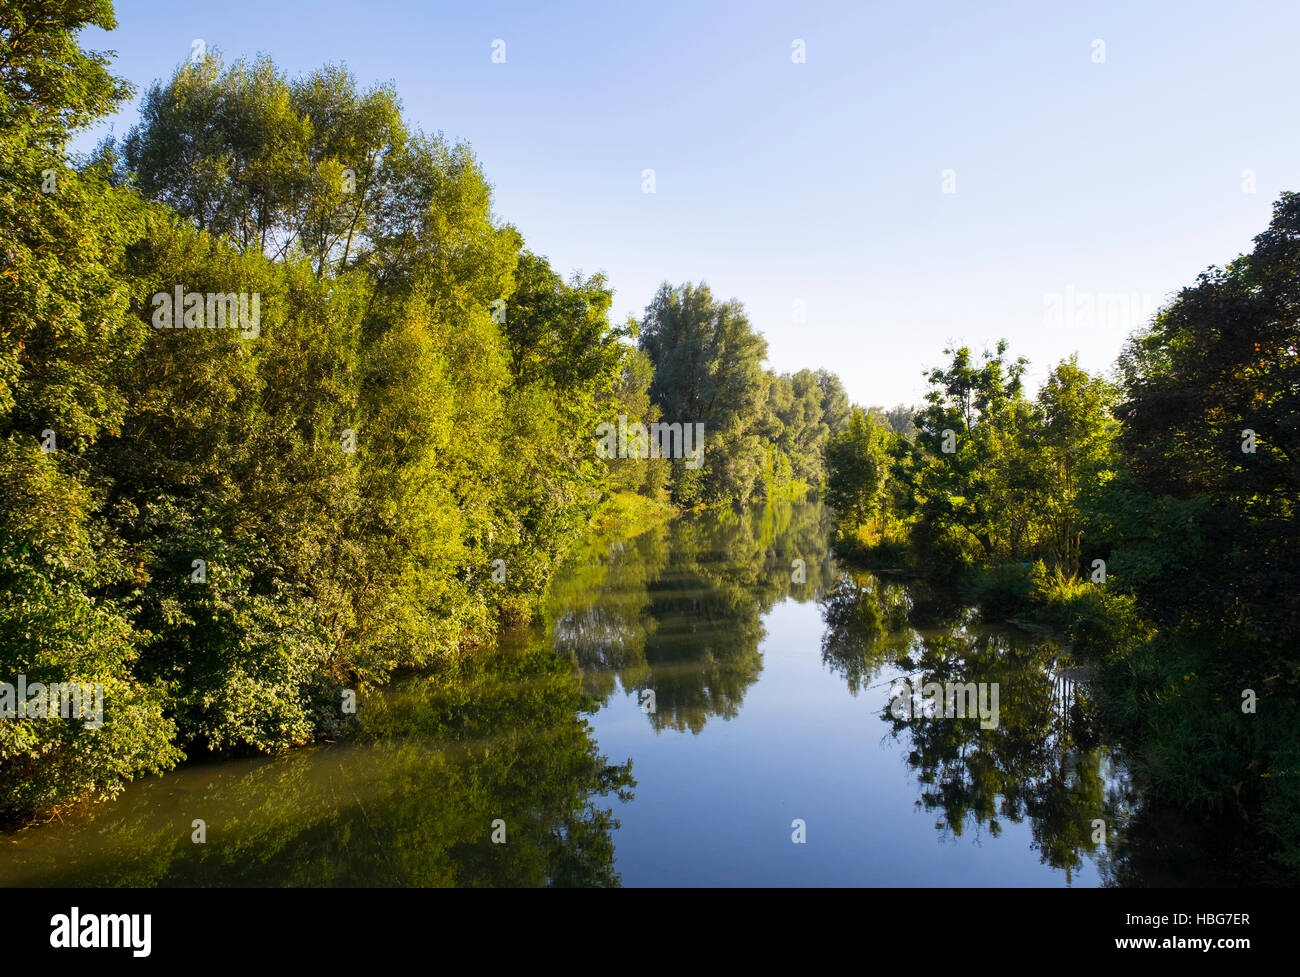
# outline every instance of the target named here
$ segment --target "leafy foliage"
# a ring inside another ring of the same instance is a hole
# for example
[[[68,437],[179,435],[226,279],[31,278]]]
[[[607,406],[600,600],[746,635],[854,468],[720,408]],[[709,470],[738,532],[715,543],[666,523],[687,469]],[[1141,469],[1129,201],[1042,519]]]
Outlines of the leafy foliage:
[[[830,499],[838,511],[843,548],[852,550],[868,517],[904,525],[922,565],[978,568],[974,592],[988,612],[1031,614],[1066,633],[1099,667],[1111,722],[1126,733],[1156,801],[1261,825],[1279,862],[1300,866],[1300,832],[1294,812],[1300,756],[1300,664],[1293,641],[1300,628],[1300,533],[1296,506],[1300,480],[1300,196],[1287,193],[1276,203],[1272,222],[1249,254],[1200,275],[1130,341],[1119,363],[1119,385],[1081,370],[1073,357],[1057,365],[1032,402],[1020,390],[1024,361],[1007,361],[1005,342],[976,362],[968,349],[945,350],[949,365],[930,371],[926,405],[915,414],[915,436],[892,422],[885,451],[856,419],[851,436],[830,440],[826,450]],[[883,477],[895,490],[881,494],[881,458],[889,457]],[[874,514],[881,499],[888,516]]]
[[[224,68],[217,56],[185,66],[146,94],[140,126],[77,167],[62,154],[63,139],[127,91],[104,70],[105,57],[77,50],[74,33],[84,25],[113,26],[108,4],[65,4],[51,17],[20,3],[6,5],[0,24],[0,91],[13,107],[0,129],[0,545],[2,677],[105,683],[105,725],[97,731],[63,718],[3,724],[0,808],[16,813],[57,806],[205,750],[272,752],[348,730],[344,691],[386,681],[396,668],[452,663],[504,623],[530,618],[558,562],[613,492],[662,493],[662,469],[601,461],[590,440],[596,424],[620,410],[649,413],[650,366],[608,319],[612,296],[601,276],[564,281],[491,212],[491,192],[469,148],[406,129],[392,90],[357,91],[353,77],[334,65],[291,81],[268,58]],[[155,297],[182,293],[258,296],[257,328],[151,328]]]

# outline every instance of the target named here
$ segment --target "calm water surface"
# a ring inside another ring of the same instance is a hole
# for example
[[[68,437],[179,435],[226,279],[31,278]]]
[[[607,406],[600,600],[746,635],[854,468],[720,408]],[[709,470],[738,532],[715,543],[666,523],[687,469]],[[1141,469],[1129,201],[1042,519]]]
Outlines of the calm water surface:
[[[1121,764],[1093,733],[1086,685],[1061,678],[1069,652],[1042,635],[984,623],[974,611],[918,582],[838,568],[828,555],[828,528],[820,505],[800,504],[743,513],[691,517],[627,538],[590,544],[555,582],[544,622],[453,670],[406,678],[360,701],[365,730],[357,740],[266,758],[203,763],[131,785],[119,798],[40,827],[0,836],[0,883],[7,885],[688,885],[1089,886],[1132,883],[1143,860],[1124,838],[1135,802]],[[983,730],[977,718],[893,718],[890,687],[904,675],[936,682],[998,683],[998,726]],[[206,823],[206,844],[191,841],[195,818]]]

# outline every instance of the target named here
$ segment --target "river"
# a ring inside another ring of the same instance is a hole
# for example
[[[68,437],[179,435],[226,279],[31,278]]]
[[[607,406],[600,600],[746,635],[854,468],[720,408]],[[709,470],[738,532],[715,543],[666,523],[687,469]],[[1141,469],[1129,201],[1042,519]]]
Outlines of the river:
[[[537,624],[436,673],[406,676],[359,700],[360,737],[279,756],[197,763],[131,784],[118,798],[0,838],[0,883],[7,885],[313,886],[760,885],[979,886],[1093,886],[1142,882],[1126,832],[1136,804],[1123,765],[1095,732],[1086,683],[1067,680],[1068,652],[1048,636],[982,620],[976,611],[917,579],[847,570],[830,557],[827,515],[817,503],[684,517],[629,537],[592,539],[557,578]],[[997,689],[996,717],[931,715],[891,708],[891,690],[903,678]]]

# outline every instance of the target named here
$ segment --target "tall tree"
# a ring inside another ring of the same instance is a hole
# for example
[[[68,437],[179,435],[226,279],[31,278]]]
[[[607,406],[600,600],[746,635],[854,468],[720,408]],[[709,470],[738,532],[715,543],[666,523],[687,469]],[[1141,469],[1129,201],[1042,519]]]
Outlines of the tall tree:
[[[978,543],[984,557],[992,557],[1007,541],[1000,538],[999,515],[989,491],[995,477],[993,466],[997,460],[999,436],[1016,417],[1016,405],[1022,402],[1022,377],[1027,363],[1022,359],[1007,361],[1005,339],[977,363],[967,347],[943,351],[952,359],[946,368],[933,368],[926,377],[930,385],[925,408],[916,415],[917,440],[925,450],[925,462],[917,476],[922,498],[920,503],[926,522],[938,530],[959,530]]]
[[[890,465],[886,433],[874,418],[860,409],[854,409],[848,428],[830,437],[825,449],[828,474],[826,492],[826,500],[848,524],[855,527],[882,516]]]
[[[1280,640],[1300,630],[1300,538],[1297,503],[1300,498],[1300,240],[1300,194],[1286,193],[1276,202],[1269,228],[1255,239],[1254,250],[1222,268],[1210,268],[1160,313],[1152,327],[1132,340],[1120,362],[1126,398],[1116,411],[1123,424],[1121,443],[1140,491],[1169,505],[1197,505],[1192,548],[1172,560],[1160,559],[1161,544],[1152,539],[1140,564],[1146,591],[1158,607],[1191,609],[1182,595],[1195,594],[1198,615],[1246,622],[1258,637]]]
[[[663,284],[647,309],[640,326],[639,344],[656,368],[650,394],[662,411],[664,423],[704,424],[706,448],[700,469],[688,468],[685,460],[674,461],[674,498],[685,503],[747,502],[758,486],[764,456],[763,441],[755,431],[765,425],[768,378],[761,365],[766,355],[766,341],[753,330],[738,301],[715,302],[707,286],[688,283],[677,288]]]
[[[381,212],[411,207],[410,200],[394,199],[400,174],[409,170],[408,139],[396,93],[386,85],[359,92],[354,75],[331,64],[292,81],[267,57],[225,67],[216,52],[180,67],[166,84],[154,84],[144,96],[140,120],[125,139],[125,156],[143,191],[196,223],[200,229],[231,237],[241,249],[255,248],[277,257],[307,255],[319,275],[363,260],[372,247]]]
[[[116,791],[124,779],[171,766],[178,757],[161,687],[140,681],[132,670],[141,637],[120,591],[139,583],[133,556],[99,514],[113,480],[87,463],[82,453],[120,431],[128,406],[121,374],[143,343],[149,327],[128,307],[136,282],[123,257],[144,233],[146,210],[134,195],[112,186],[100,164],[76,169],[63,151],[69,137],[126,97],[128,86],[107,71],[107,54],[82,50],[76,36],[86,27],[112,28],[112,7],[106,2],[41,3],[18,0],[0,5],[0,593],[0,681],[101,687],[104,725],[94,729],[79,720],[0,722],[0,810],[28,810],[67,802],[94,790]]]
[[[1082,546],[1082,525],[1086,519],[1085,500],[1103,486],[1113,472],[1112,443],[1118,427],[1111,414],[1118,393],[1112,383],[1089,374],[1078,366],[1076,355],[1058,364],[1040,389],[1036,402],[1042,426],[1036,440],[1042,487],[1036,502],[1037,517],[1044,525],[1046,546],[1055,565],[1071,576],[1078,572]]]

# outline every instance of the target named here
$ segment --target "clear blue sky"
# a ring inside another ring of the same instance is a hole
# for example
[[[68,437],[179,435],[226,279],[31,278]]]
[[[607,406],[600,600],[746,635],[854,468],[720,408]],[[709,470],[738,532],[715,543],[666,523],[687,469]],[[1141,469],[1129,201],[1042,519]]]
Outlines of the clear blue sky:
[[[1281,189],[1299,190],[1300,3],[1123,2],[887,3],[609,3],[233,0],[213,4],[117,0],[118,31],[87,31],[83,44],[117,50],[116,71],[141,87],[169,75],[199,37],[232,59],[267,52],[292,74],[328,61],[344,61],[364,84],[393,80],[412,124],[472,143],[495,190],[495,209],[562,272],[604,270],[616,290],[615,312],[640,314],[660,281],[706,280],[718,297],[738,297],[769,342],[769,364],[781,371],[823,366],[839,372],[856,402],[887,404],[920,399],[923,368],[938,364],[948,339],[979,347],[1004,335],[1030,361],[1035,384],[1054,361],[1077,350],[1087,368],[1106,369],[1147,302],[1159,302],[1204,269],[1248,249]],[[1099,326],[1048,327],[1049,309],[1062,310],[1069,288],[1076,301],[1102,293],[1135,298]],[[134,103],[112,121],[119,135],[137,118]],[[655,169],[656,193],[642,193],[642,170]],[[806,44],[806,64],[791,63],[794,39]],[[506,63],[492,63],[492,43],[506,41]],[[943,193],[944,170],[955,171],[955,193]],[[806,306],[806,323],[794,322],[794,301]],[[1254,172],[1254,193],[1242,191],[1246,170]]]

